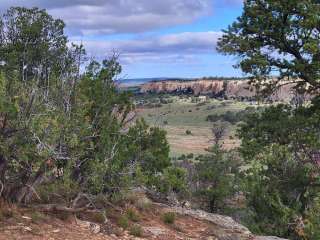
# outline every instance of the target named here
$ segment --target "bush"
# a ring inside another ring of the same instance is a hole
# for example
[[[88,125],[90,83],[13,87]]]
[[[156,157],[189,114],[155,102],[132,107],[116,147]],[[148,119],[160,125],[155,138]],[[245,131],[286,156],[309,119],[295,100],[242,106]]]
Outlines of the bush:
[[[194,154],[192,153],[188,154],[186,157],[189,159],[193,159],[194,158]]]
[[[30,217],[31,217],[32,222],[35,223],[43,222],[46,218],[43,214],[35,211],[33,212],[32,212]]]
[[[135,204],[136,208],[140,210],[141,211],[145,211],[149,210],[152,206],[152,204],[150,200],[148,198],[144,197],[139,199],[135,202]]]
[[[186,130],[186,135],[192,135],[192,132],[190,130]]]
[[[137,225],[133,225],[130,229],[130,234],[136,237],[142,237],[143,234],[143,230],[142,230],[141,226]]]
[[[176,214],[172,212],[166,212],[168,213],[164,213],[162,217],[163,222],[167,224],[174,224],[174,223],[176,219]]]
[[[132,221],[135,222],[136,222],[140,221],[140,217],[136,211],[134,209],[130,208],[128,210],[127,208],[126,214],[127,218]]]
[[[120,216],[117,222],[119,226],[126,230],[127,228],[128,230],[129,224],[129,220],[127,216],[123,215],[121,216]]]

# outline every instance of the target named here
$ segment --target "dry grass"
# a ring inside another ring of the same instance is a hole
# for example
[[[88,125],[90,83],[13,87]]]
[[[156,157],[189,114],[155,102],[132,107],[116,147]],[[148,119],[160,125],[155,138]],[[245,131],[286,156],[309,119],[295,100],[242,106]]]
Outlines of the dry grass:
[[[251,105],[247,103],[228,101],[219,101],[211,99],[206,103],[200,105],[196,103],[192,103],[186,99],[179,99],[176,97],[171,97],[174,102],[170,104],[165,104],[158,108],[143,108],[138,110],[138,116],[145,118],[150,125],[159,126],[163,128],[167,131],[167,136],[171,149],[170,155],[173,157],[177,157],[183,154],[187,154],[191,153],[198,154],[204,154],[206,153],[205,149],[212,146],[211,122],[206,121],[206,117],[211,114],[222,114],[228,111],[240,111]],[[224,138],[221,143],[225,149],[231,149],[239,145],[239,139],[234,138],[236,126],[230,124]],[[191,131],[191,135],[186,134],[187,130]]]

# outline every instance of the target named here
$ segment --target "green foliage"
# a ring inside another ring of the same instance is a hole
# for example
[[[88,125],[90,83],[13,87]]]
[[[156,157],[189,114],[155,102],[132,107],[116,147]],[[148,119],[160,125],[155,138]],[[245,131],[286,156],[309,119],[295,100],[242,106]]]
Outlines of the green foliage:
[[[154,179],[154,183],[159,192],[164,193],[170,193],[172,192],[178,194],[179,197],[185,197],[188,193],[187,187],[186,184],[186,170],[182,168],[176,167],[169,167],[164,171],[163,175],[159,176]]]
[[[192,132],[190,130],[186,130],[186,135],[192,135]]]
[[[46,221],[46,216],[39,212],[38,212],[35,211],[31,213],[30,218],[31,216],[31,221],[34,223],[40,223],[44,221],[45,219]]]
[[[195,166],[196,171],[195,176],[195,180],[198,184],[194,194],[203,201],[205,208],[211,212],[215,212],[224,211],[226,206],[225,201],[229,198],[233,196],[236,191],[237,183],[238,168],[240,164],[232,157],[222,150],[220,149],[219,145],[215,145],[209,150],[209,154],[205,155],[202,155],[197,158],[198,161]]]
[[[129,225],[129,220],[127,216],[123,215],[119,217],[118,221],[118,225],[124,229],[126,229],[124,230],[128,229]]]
[[[152,208],[152,204],[151,200],[150,200],[147,198],[141,198],[137,199],[134,203],[135,207],[141,211],[147,211],[151,209]]]
[[[64,33],[65,24],[61,20],[52,18],[46,11],[35,8],[30,9],[19,7],[12,7],[5,13],[0,21],[1,40],[0,43],[0,61],[5,61],[4,71],[9,79],[13,79],[17,76],[19,80],[26,81],[32,81],[36,78],[38,78],[37,84],[46,87],[50,84],[49,79],[63,71],[63,63],[67,56],[67,39]],[[38,71],[41,67],[42,71]]]
[[[235,124],[244,120],[248,114],[253,113],[257,111],[254,107],[248,107],[244,110],[236,112],[228,111],[220,115],[216,114],[208,115],[206,119],[208,121],[212,122],[223,121],[228,122],[231,124]]]
[[[131,226],[129,233],[134,236],[137,237],[142,237],[143,235],[143,230],[141,226],[137,225],[132,225],[134,226]]]
[[[320,131],[319,124],[319,101],[316,97],[313,101],[311,106],[294,109],[288,106],[280,105],[268,108],[260,114],[253,114],[246,120],[239,132],[242,142],[240,150],[249,167],[245,172],[243,189],[246,195],[247,205],[252,211],[253,222],[252,229],[261,233],[286,237],[290,237],[294,239],[318,239],[319,233],[314,229],[319,229],[319,208],[318,204],[320,191],[318,162],[313,158],[313,151],[319,151],[319,135]]]
[[[282,105],[272,106],[261,113],[256,113],[249,115],[244,124],[242,124],[238,134],[242,141],[241,150],[246,159],[250,159],[250,158],[264,150],[264,147],[275,143],[281,145],[288,145],[292,151],[301,151],[300,147],[302,144],[306,146],[306,151],[310,151],[319,149],[320,143],[318,136],[320,131],[320,127],[318,123],[320,114],[320,109],[319,98],[315,98],[310,107],[302,107],[295,109],[286,105]]]
[[[82,74],[80,70],[85,60],[85,51],[82,45],[68,44],[64,31],[64,22],[55,19],[44,10],[15,7],[8,10],[0,21],[0,61],[4,63],[0,67],[0,180],[5,186],[3,194],[5,198],[21,202],[29,202],[37,198],[31,189],[36,189],[42,202],[63,201],[71,202],[80,193],[116,195],[119,191],[135,185],[147,184],[151,186],[154,178],[165,173],[165,169],[171,166],[168,143],[166,139],[166,132],[156,127],[150,128],[142,119],[134,123],[131,114],[134,109],[129,93],[118,91],[113,81],[122,70],[116,58],[112,57],[101,62],[90,61]]]
[[[126,214],[127,218],[132,221],[134,222],[138,222],[140,221],[140,217],[139,215],[134,209],[130,208],[128,210],[127,208]]]
[[[298,89],[305,89],[307,83],[311,85],[310,91],[319,87],[319,81],[320,77],[319,73],[320,61],[319,57],[320,51],[318,47],[320,43],[319,36],[320,32],[318,27],[320,23],[319,15],[320,9],[320,3],[316,0],[296,0],[284,1],[262,0],[250,0],[244,2],[244,9],[243,13],[224,33],[218,44],[218,50],[226,54],[235,55],[239,56],[241,60],[239,65],[243,72],[253,75],[258,79],[263,80],[265,76],[270,76],[276,71],[280,73],[280,79],[285,80],[285,77],[298,78],[302,79],[297,86]],[[279,81],[276,81],[271,84],[274,85]],[[259,85],[264,83],[260,81]],[[266,86],[270,86],[267,82]]]
[[[174,224],[174,223],[176,219],[176,214],[172,212],[167,212],[163,214],[162,219],[165,224]]]

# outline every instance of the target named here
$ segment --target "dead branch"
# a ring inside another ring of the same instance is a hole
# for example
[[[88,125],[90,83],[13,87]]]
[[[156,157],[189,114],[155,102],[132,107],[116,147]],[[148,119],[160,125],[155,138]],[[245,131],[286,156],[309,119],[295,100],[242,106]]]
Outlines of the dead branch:
[[[1,189],[0,190],[0,198],[2,195],[2,193],[4,189],[4,185],[2,181],[0,180]]]
[[[41,204],[39,205],[35,205],[31,207],[34,208],[35,208],[40,211],[45,212],[59,212],[76,213],[84,212],[88,210],[90,210],[86,207],[76,208],[70,208],[68,207],[55,204]]]

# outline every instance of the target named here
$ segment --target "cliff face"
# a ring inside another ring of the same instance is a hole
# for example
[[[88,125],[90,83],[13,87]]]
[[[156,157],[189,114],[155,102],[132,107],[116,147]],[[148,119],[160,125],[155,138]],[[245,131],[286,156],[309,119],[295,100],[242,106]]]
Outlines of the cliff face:
[[[166,80],[160,81],[146,83],[141,86],[140,92],[143,93],[151,92],[152,93],[191,93],[195,95],[225,96],[229,98],[250,98],[256,96],[256,89],[249,84],[249,80],[184,80]],[[269,98],[274,101],[283,101],[287,102],[291,100],[294,96],[293,89],[294,84],[289,84],[281,87],[275,92]],[[308,95],[303,97],[308,98]]]

